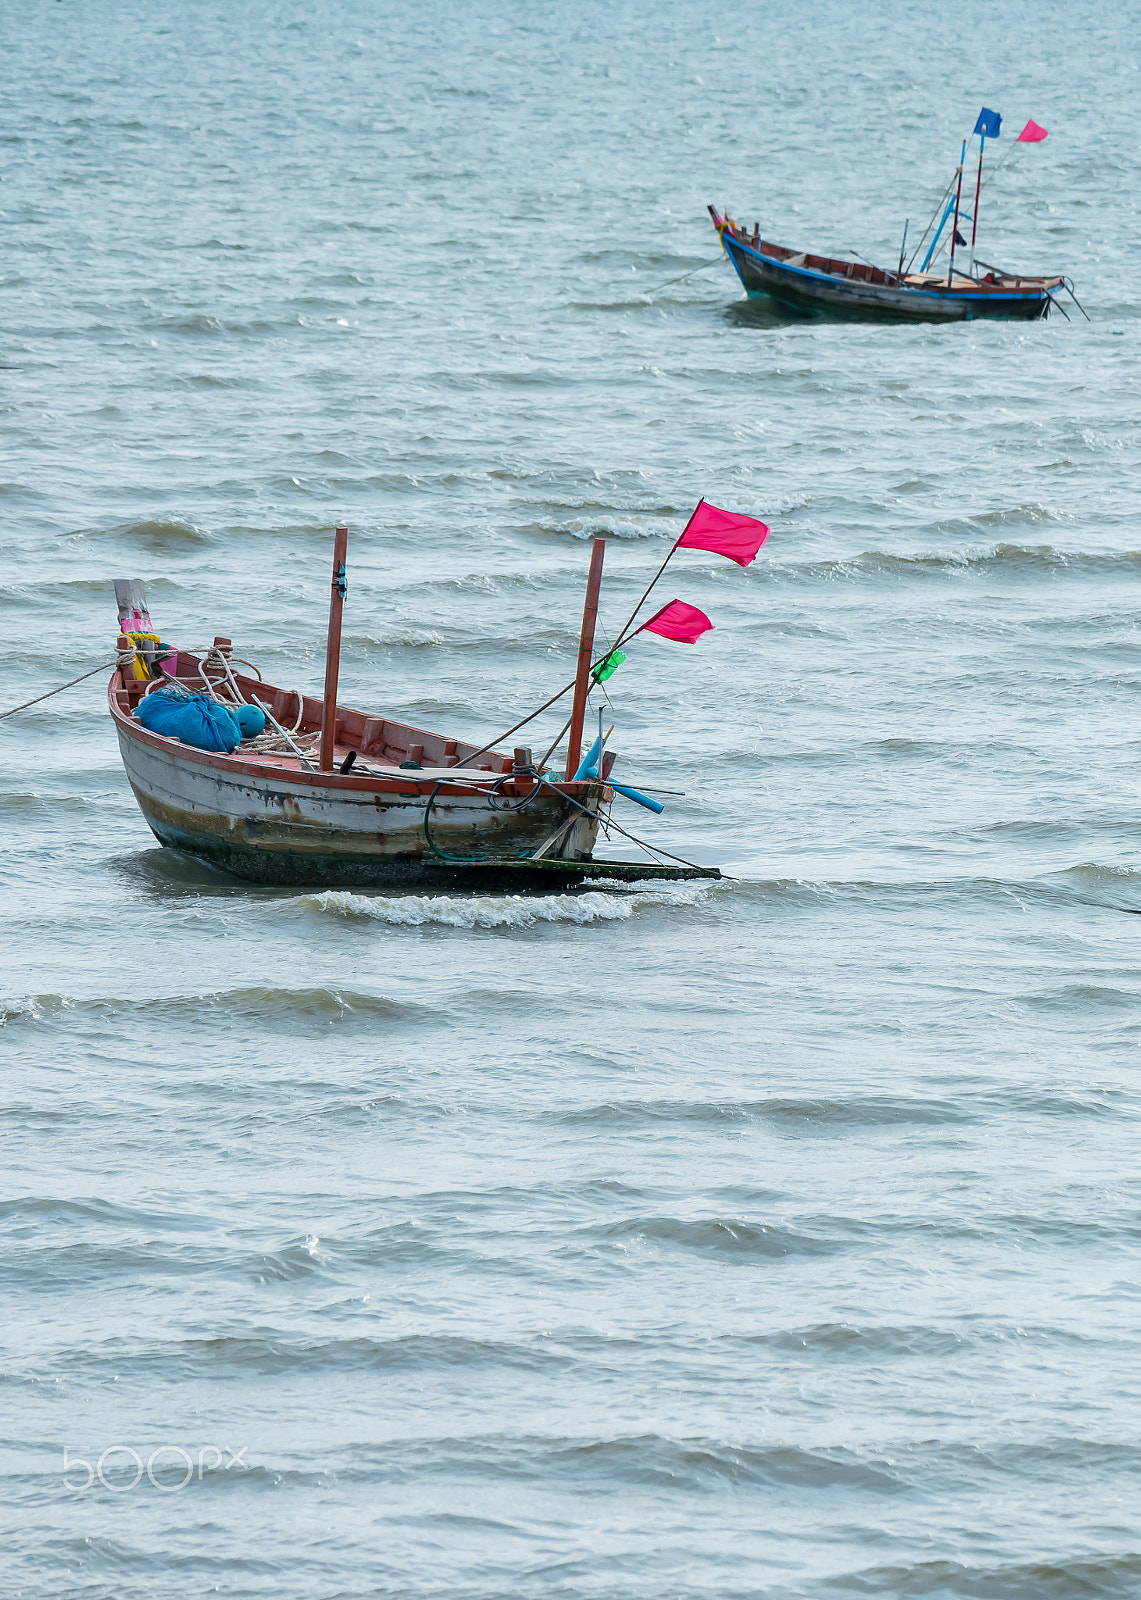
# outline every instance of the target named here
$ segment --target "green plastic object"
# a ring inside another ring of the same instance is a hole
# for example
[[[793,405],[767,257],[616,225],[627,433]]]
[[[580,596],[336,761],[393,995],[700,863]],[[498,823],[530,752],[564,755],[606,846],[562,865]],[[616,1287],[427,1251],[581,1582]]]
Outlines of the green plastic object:
[[[594,668],[593,674],[595,681],[599,683],[607,681],[626,659],[626,653],[619,649],[614,649]]]

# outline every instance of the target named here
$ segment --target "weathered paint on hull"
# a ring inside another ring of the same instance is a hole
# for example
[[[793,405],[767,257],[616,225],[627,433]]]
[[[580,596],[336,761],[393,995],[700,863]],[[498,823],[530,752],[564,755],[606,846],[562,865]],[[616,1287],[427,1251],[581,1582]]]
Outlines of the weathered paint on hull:
[[[1008,296],[951,294],[831,279],[825,275],[787,266],[744,247],[727,233],[722,236],[725,247],[749,298],[768,297],[801,312],[817,312],[862,320],[941,322],[986,319],[1038,320],[1049,310],[1049,295],[1043,291],[1011,292]]]
[[[461,860],[446,862],[431,852],[422,827],[430,793],[377,792],[294,783],[276,775],[255,780],[179,754],[179,746],[134,736],[119,725],[117,729],[125,769],[146,821],[161,843],[207,860],[246,880],[269,884],[320,886],[378,886],[440,880],[442,872],[461,878],[465,866],[475,867],[481,858],[521,856],[544,845],[564,822],[571,826],[551,850],[572,864],[591,855],[598,827],[596,816],[585,817],[563,796],[546,790],[524,809],[510,809],[488,793],[438,796],[429,827],[439,851]],[[600,785],[579,785],[579,801],[596,811],[602,792]]]
[[[205,860],[247,881],[282,887],[351,888],[396,887],[550,889],[576,886],[586,880],[609,880],[627,883],[654,880],[719,880],[722,875],[718,868],[619,861],[573,861],[553,859],[515,861],[494,858],[470,864],[446,862],[426,855],[387,858],[377,866],[362,862],[358,857],[305,859],[279,854],[271,860],[256,852],[220,847],[217,841],[188,835],[150,823],[156,837],[163,845]]]
[[[159,843],[208,862],[241,879],[269,886],[311,888],[535,887],[536,872],[522,863],[517,868],[506,862],[472,864],[452,863],[422,855],[363,858],[358,855],[303,855],[285,850],[268,853],[229,844],[216,838],[193,834],[146,818]],[[595,872],[590,863],[550,863],[559,868],[559,882],[571,887]]]

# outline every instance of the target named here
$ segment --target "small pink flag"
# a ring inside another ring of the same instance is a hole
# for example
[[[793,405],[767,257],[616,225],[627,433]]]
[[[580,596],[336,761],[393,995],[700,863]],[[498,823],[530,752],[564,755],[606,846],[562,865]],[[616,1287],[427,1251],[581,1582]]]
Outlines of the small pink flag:
[[[1040,142],[1046,139],[1049,132],[1032,120],[1028,121],[1015,142]]]
[[[675,599],[662,608],[636,631],[649,631],[667,639],[693,644],[704,632],[711,630],[714,626],[708,617],[696,607]]]
[[[724,511],[702,500],[678,542],[681,548],[700,549],[725,556],[744,567],[753,561],[769,533],[768,527],[757,519]]]

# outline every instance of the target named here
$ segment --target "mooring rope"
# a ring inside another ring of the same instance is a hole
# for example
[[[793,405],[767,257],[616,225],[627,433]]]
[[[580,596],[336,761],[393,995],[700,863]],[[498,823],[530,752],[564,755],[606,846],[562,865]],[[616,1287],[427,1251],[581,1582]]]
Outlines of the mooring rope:
[[[658,294],[664,288],[686,280],[697,273],[707,269],[712,266],[720,263],[724,258],[724,254],[720,252],[718,256],[683,274],[659,284],[655,288],[640,292],[648,297]]]
[[[133,659],[133,654],[104,663],[73,679],[28,701],[0,713],[0,719],[5,718],[55,695],[89,678],[97,673],[122,664],[126,661]]]

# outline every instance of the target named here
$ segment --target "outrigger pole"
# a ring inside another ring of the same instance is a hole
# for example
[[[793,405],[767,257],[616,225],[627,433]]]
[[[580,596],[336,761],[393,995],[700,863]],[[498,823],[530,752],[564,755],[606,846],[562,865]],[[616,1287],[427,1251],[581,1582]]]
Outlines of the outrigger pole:
[[[953,267],[955,247],[957,237],[963,170],[965,162],[966,139],[963,139],[961,155],[958,170],[950,249],[947,285],[950,289],[953,277]]]
[[[345,561],[347,549],[347,527],[337,527],[335,534],[326,658],[326,665],[319,760],[319,770],[329,773],[333,771],[343,603],[347,592]]]

